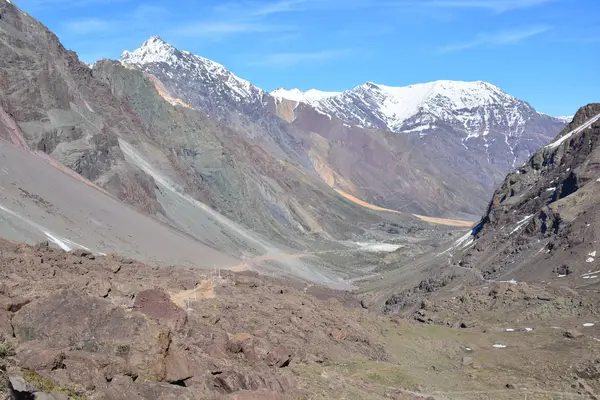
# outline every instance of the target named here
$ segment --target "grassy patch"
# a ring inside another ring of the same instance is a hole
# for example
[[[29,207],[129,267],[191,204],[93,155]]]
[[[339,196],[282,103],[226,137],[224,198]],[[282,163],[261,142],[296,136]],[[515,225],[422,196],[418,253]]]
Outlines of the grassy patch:
[[[75,389],[68,387],[61,387],[54,384],[51,380],[41,377],[37,372],[29,370],[24,370],[24,380],[31,384],[39,391],[49,393],[53,393],[65,395],[75,400],[84,400],[88,399],[84,396],[81,396]]]
[[[14,355],[15,353],[14,345],[11,342],[7,341],[3,341],[5,342],[0,342],[0,359],[3,358],[9,357]]]
[[[339,372],[351,378],[357,378],[380,385],[406,389],[412,389],[416,388],[416,382],[405,372],[401,366],[394,364],[365,360],[360,360],[334,364],[333,368]]]

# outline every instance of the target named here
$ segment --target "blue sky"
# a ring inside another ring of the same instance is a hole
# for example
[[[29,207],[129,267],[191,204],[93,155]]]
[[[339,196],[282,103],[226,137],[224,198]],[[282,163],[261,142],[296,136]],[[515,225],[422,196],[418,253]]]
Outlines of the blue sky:
[[[497,85],[509,93],[529,102],[540,111],[555,115],[570,115],[587,102],[600,101],[600,0],[234,0],[230,1],[200,0],[157,1],[151,0],[12,0],[53,30],[67,47],[76,51],[84,61],[92,62],[99,58],[118,58],[123,49],[134,50],[151,35],[158,35],[177,47],[220,62],[241,77],[266,90],[280,87],[340,91],[369,81],[397,86],[442,79],[487,81]]]

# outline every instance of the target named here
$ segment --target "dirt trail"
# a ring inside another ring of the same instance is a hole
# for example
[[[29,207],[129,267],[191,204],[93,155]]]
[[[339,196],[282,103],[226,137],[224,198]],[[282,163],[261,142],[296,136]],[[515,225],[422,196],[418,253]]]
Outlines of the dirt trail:
[[[202,298],[206,299],[215,297],[214,283],[214,279],[208,279],[200,282],[194,289],[181,291],[171,295],[171,300],[177,305],[182,308],[186,308],[186,303],[188,299],[192,299],[197,300],[198,298]]]

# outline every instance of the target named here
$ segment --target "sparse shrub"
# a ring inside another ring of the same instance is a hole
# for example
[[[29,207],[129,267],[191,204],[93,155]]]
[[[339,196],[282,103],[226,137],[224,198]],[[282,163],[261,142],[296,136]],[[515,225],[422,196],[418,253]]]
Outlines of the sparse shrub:
[[[16,353],[15,352],[14,346],[11,342],[7,341],[1,341],[0,344],[0,359],[12,356]]]

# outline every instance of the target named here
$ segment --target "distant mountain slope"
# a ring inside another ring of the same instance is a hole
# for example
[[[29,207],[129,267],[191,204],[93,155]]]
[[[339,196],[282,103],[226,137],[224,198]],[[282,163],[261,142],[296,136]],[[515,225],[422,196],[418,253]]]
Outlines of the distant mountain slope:
[[[494,85],[483,82],[437,81],[403,87],[391,87],[370,82],[342,93],[331,93],[315,97],[314,90],[306,92],[277,90],[271,93],[278,98],[307,103],[323,113],[336,116],[349,124],[387,130],[398,133],[413,134],[423,137],[427,135],[447,135],[481,158],[503,169],[519,165],[558,132],[565,124],[565,118],[555,118],[537,112],[528,104],[507,94]]]

